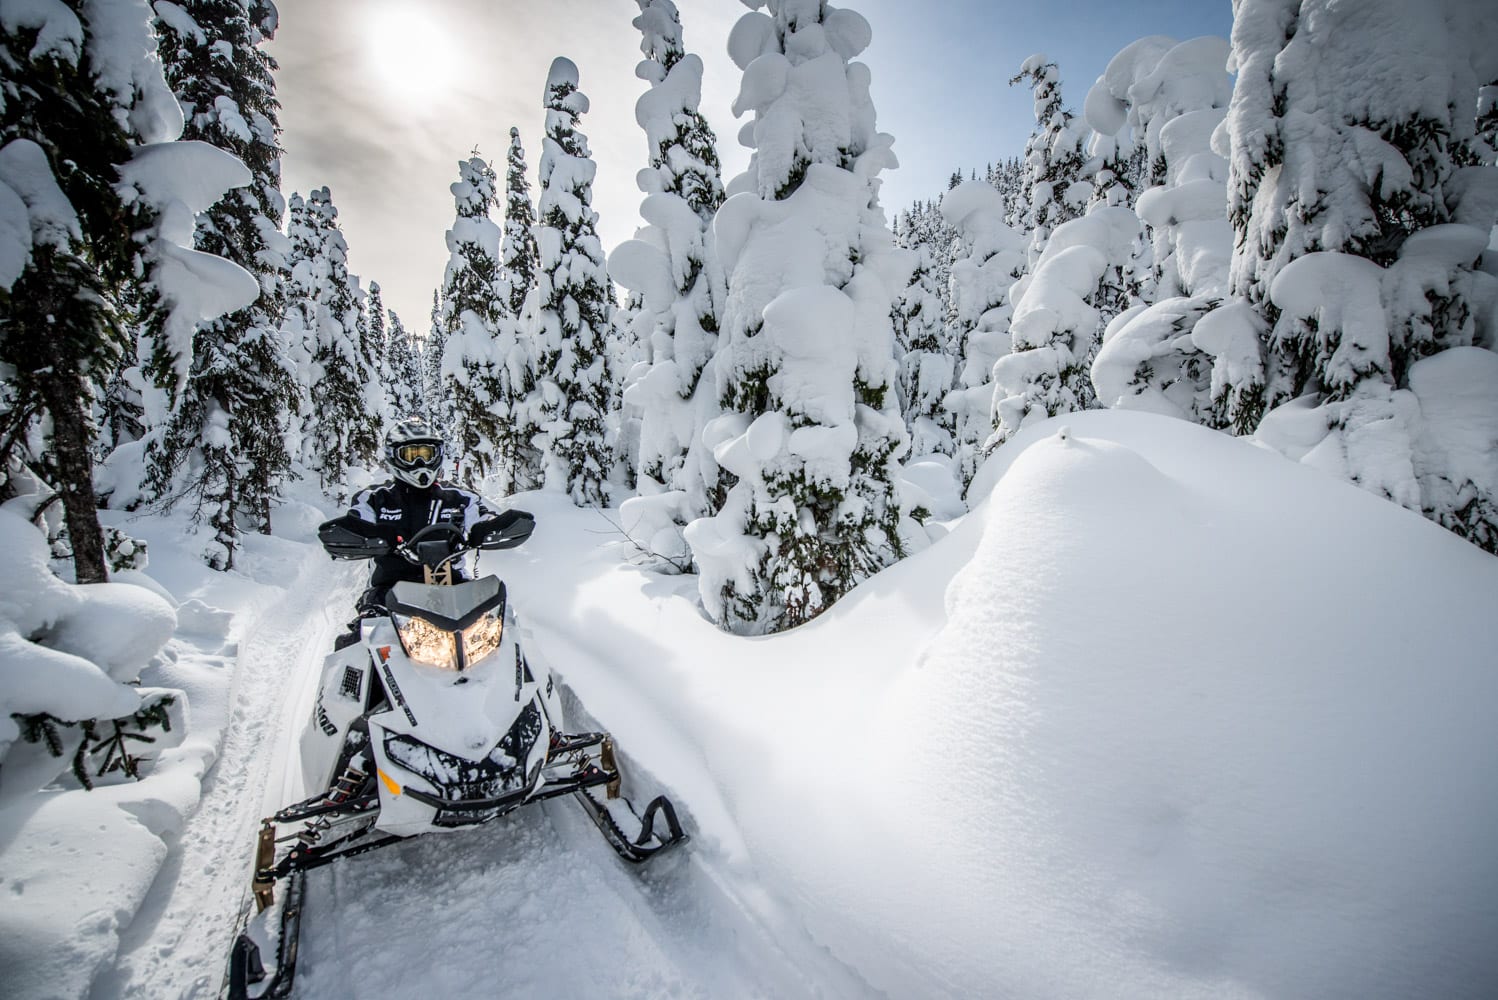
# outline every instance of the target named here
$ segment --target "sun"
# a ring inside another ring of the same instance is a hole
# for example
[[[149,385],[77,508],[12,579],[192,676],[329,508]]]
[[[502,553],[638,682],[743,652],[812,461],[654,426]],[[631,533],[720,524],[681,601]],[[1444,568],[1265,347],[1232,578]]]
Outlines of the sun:
[[[368,15],[368,59],[372,73],[391,95],[414,104],[422,103],[440,95],[452,87],[457,77],[458,40],[445,30],[443,22],[413,4],[373,6]]]

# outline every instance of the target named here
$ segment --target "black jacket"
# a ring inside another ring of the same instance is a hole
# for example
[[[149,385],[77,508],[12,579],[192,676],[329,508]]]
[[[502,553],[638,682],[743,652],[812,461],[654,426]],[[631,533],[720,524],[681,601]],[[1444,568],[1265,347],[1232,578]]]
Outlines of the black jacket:
[[[475,526],[486,524],[502,515],[479,494],[440,482],[424,490],[400,480],[393,481],[364,490],[354,496],[348,514],[339,520],[366,536],[383,538],[393,546],[409,539],[424,527],[441,521],[462,527],[465,538],[471,538]],[[422,568],[395,554],[372,559],[371,588],[386,588],[402,580],[420,582],[423,578]]]

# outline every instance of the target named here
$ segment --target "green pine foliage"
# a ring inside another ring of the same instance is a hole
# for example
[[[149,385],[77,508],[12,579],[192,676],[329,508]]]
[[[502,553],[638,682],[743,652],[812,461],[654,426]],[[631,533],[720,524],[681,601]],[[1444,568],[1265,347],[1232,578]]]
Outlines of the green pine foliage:
[[[451,392],[442,375],[442,364],[446,338],[442,323],[442,310],[439,290],[434,290],[427,337],[422,346],[420,363],[425,410],[428,422],[443,437],[449,437],[452,423]]]
[[[98,780],[116,772],[132,780],[139,780],[145,752],[157,741],[157,733],[170,733],[172,726],[169,710],[176,702],[175,696],[163,694],[153,697],[132,715],[116,719],[69,721],[44,713],[14,715],[24,741],[44,745],[53,758],[65,756],[72,745],[71,772],[78,785],[87,790],[93,790]]]
[[[387,413],[393,421],[409,416],[423,416],[425,412],[420,365],[420,356],[417,346],[396,313],[389,309],[383,371],[386,381]]]
[[[140,203],[126,204],[117,185],[119,168],[130,160],[138,136],[126,131],[119,95],[106,92],[85,40],[91,21],[83,0],[67,0],[82,30],[80,37],[43,33],[24,18],[8,19],[0,31],[0,182],[9,183],[13,173],[41,181],[51,190],[29,190],[31,220],[28,257],[21,271],[0,285],[0,361],[8,384],[0,417],[0,454],[7,477],[1,491],[12,491],[10,473],[16,463],[33,462],[61,494],[78,582],[104,581],[107,571],[93,488],[93,445],[96,433],[90,407],[134,344],[116,304],[144,273],[134,235],[153,224],[152,212]]]
[[[538,253],[533,230],[536,220],[535,211],[530,197],[525,154],[518,129],[512,126],[506,162],[505,210],[500,262],[506,287],[509,313],[516,320],[521,319],[527,297],[537,281]]]
[[[279,332],[286,301],[286,241],[278,231],[286,205],[279,189],[278,107],[272,74],[276,64],[260,47],[275,29],[275,9],[267,3],[244,4],[241,0],[181,0],[176,17],[156,21],[166,78],[187,112],[184,138],[206,141],[237,156],[253,173],[251,185],[230,192],[199,219],[196,248],[230,259],[257,276],[261,297],[249,307],[198,327],[191,373],[168,423],[149,444],[146,494],[169,507],[184,500],[192,505],[194,517],[214,531],[205,555],[210,565],[222,569],[233,567],[242,523],[268,534],[271,508],[292,473],[286,435],[298,392]]]

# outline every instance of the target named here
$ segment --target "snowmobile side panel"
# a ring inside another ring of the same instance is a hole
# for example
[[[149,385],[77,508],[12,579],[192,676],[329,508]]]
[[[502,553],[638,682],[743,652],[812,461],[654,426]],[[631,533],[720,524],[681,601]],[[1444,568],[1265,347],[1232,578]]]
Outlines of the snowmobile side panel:
[[[300,737],[300,747],[304,788],[311,791],[328,787],[350,728],[362,713],[369,688],[369,654],[363,646],[355,645],[332,653],[325,659],[313,713]]]

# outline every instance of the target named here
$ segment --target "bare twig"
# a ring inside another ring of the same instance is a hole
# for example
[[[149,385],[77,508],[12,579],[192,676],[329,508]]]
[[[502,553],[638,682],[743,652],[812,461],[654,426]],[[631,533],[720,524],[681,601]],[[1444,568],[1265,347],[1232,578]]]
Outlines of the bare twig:
[[[679,574],[689,574],[692,569],[692,562],[689,556],[683,562],[679,562],[654,551],[650,549],[623,529],[622,525],[609,516],[605,510],[600,508],[596,511],[612,527],[614,532],[620,535],[627,541],[647,560],[653,560],[668,566]],[[608,534],[608,532],[599,531],[591,533]]]

